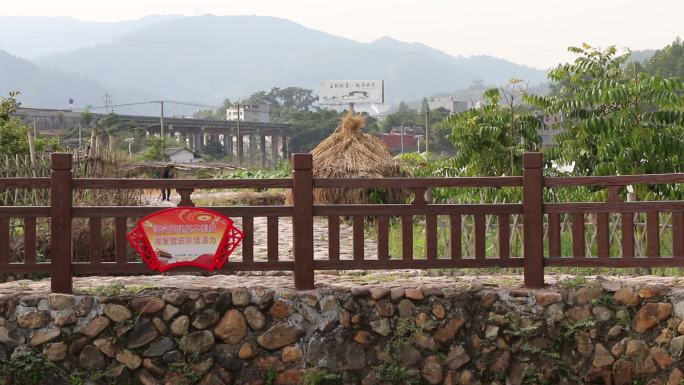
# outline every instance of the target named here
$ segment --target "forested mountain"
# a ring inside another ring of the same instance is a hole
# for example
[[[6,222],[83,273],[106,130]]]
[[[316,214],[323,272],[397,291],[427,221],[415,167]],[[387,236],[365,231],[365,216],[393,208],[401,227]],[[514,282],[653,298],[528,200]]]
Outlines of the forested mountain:
[[[0,48],[17,56],[31,60],[41,56],[49,55],[110,42],[116,37],[142,27],[165,20],[173,19],[178,16],[149,16],[135,20],[108,23],[85,21],[64,17],[43,17],[31,16],[13,17],[0,15]]]
[[[43,69],[27,61],[0,50],[0,95],[5,96],[11,91],[20,91],[19,100],[24,106],[38,107],[67,108],[69,98],[75,98],[76,93],[81,100],[91,103],[100,100],[105,90],[101,85],[94,81],[71,73]]]
[[[370,43],[362,43],[310,29],[285,19],[257,16],[206,16],[166,19],[115,38],[113,42],[43,58],[38,63],[50,68],[72,71],[97,80],[106,86],[127,85],[138,87],[143,91],[173,99],[194,100],[216,103],[226,97],[245,97],[258,90],[291,86],[315,88],[318,81],[327,79],[366,78],[385,80],[387,102],[420,98],[425,95],[462,88],[481,78],[488,84],[502,83],[513,77],[523,78],[537,84],[545,79],[544,71],[523,66],[488,56],[454,57],[421,44],[408,44],[384,37]]]
[[[92,79],[68,72],[42,68],[30,62],[0,50],[0,96],[6,96],[11,91],[19,91],[18,101],[25,107],[65,109],[69,107],[68,99],[74,99],[74,107],[93,106],[101,106],[103,102],[103,95],[107,93],[117,95],[125,95],[132,100],[151,100],[153,96],[133,88],[115,87],[105,87]],[[135,106],[117,108],[117,112],[137,114],[156,114],[159,108],[155,105],[139,105]],[[170,106],[169,114],[184,114],[191,113],[193,109],[181,106]]]

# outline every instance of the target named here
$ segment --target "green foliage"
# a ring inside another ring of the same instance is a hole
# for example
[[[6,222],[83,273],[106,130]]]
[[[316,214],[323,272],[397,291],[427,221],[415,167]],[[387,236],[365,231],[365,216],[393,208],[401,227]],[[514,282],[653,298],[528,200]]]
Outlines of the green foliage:
[[[561,280],[560,279],[557,283],[558,285],[564,288],[576,288],[584,285],[587,284],[587,279],[583,276],[579,275],[577,276]]]
[[[277,376],[277,372],[276,372],[272,370],[269,370],[265,373],[264,380],[265,385],[275,385],[276,383]]]
[[[11,116],[19,106],[19,104],[16,99],[18,92],[10,92],[6,98],[0,97],[0,154],[4,155],[13,156],[17,154],[24,155],[29,153],[29,138],[28,140],[29,128],[21,122],[19,118]],[[35,145],[36,152],[40,152],[50,148],[57,149],[57,142],[56,138],[37,138]]]
[[[416,385],[420,383],[420,379],[418,373],[411,371],[395,363],[386,364],[388,363],[383,363],[372,368],[372,371],[376,378],[385,383],[400,385]]]
[[[454,167],[466,176],[485,176],[522,175],[522,153],[538,150],[542,139],[536,131],[541,128],[541,121],[522,104],[522,98],[527,92],[521,81],[514,78],[508,86],[497,89],[490,89],[484,93],[485,105],[478,109],[471,109],[461,113],[452,115],[445,120],[444,124],[451,129],[451,138],[458,153],[452,160]]]
[[[645,70],[651,74],[663,77],[675,77],[684,78],[684,44],[679,36],[673,42],[673,43],[658,51],[645,63]]]
[[[408,106],[408,104],[402,101],[400,103],[395,111],[387,115],[380,125],[381,131],[386,132],[395,127],[411,127],[415,125],[424,126],[424,115],[422,118],[418,111]]]
[[[85,373],[78,371],[74,372],[70,374],[67,380],[69,385],[85,385],[92,381],[96,381],[100,379],[104,376],[103,372],[99,370],[87,373]]]
[[[280,107],[285,109],[292,108],[298,110],[307,110],[311,108],[313,103],[319,98],[313,95],[313,90],[296,87],[289,87],[282,89],[274,87],[268,92],[260,91],[252,95],[245,103],[248,104],[269,104],[272,110],[274,109],[277,111]]]
[[[411,346],[413,342],[413,333],[421,329],[416,326],[414,317],[400,317],[397,321],[393,335],[383,349],[392,359],[390,362],[383,362],[372,368],[373,373],[380,381],[398,385],[411,385],[418,384],[420,380],[419,374],[405,367],[401,366],[401,354],[404,349]]]
[[[606,294],[602,296],[602,297],[594,299],[591,302],[592,306],[602,306],[614,311],[618,308],[618,305],[613,295]]]
[[[125,285],[121,283],[117,282],[113,283],[99,286],[92,288],[81,289],[80,292],[90,295],[112,297],[124,294],[132,294],[137,293],[143,290],[156,288],[156,286],[151,284],[141,285]]]
[[[342,377],[337,374],[329,372],[326,368],[312,368],[307,370],[306,370],[301,379],[301,385],[332,385],[337,384],[341,381]]]
[[[561,360],[561,356],[559,352],[555,351],[551,351],[537,347],[528,343],[524,343],[520,345],[520,351],[523,352],[535,355],[538,355],[548,359],[556,361]]]
[[[23,125],[18,118],[10,116],[19,107],[16,100],[17,92],[10,92],[8,98],[0,98],[0,153],[8,155],[21,154],[25,154],[29,152],[28,135],[28,130],[27,126]]]
[[[442,152],[451,153],[454,151],[454,146],[450,139],[451,137],[451,128],[445,124],[445,120],[451,115],[450,111],[442,107],[429,111],[429,123],[430,127],[429,136],[429,149],[430,153],[434,154]]]
[[[185,355],[182,363],[171,366],[171,371],[178,373],[183,376],[184,381],[177,385],[195,385],[199,383],[203,377],[203,373],[195,370],[192,366],[198,361],[199,357],[198,353],[192,353],[194,354]]]
[[[110,297],[112,296],[116,296],[122,293],[126,288],[122,283],[117,282],[107,285],[99,286],[94,290],[94,294],[98,296],[106,296]]]
[[[172,139],[166,137],[164,138],[149,136],[146,140],[148,147],[141,157],[142,160],[151,161],[169,161],[170,158],[164,153],[164,149],[177,145],[177,142]]]
[[[525,370],[523,375],[522,382],[524,384],[549,385],[550,383],[541,373]]]
[[[618,324],[624,327],[631,325],[632,321],[632,314],[631,314],[629,309],[627,308],[618,309],[615,313],[616,320]]]
[[[274,170],[257,169],[253,170],[239,170],[227,175],[223,175],[222,178],[227,179],[260,179],[283,178],[287,178],[291,177],[291,166],[287,163],[280,163],[276,169]]]
[[[332,133],[339,123],[342,115],[333,110],[327,109],[300,110],[292,108],[287,108],[282,110],[274,120],[278,122],[286,122],[292,125],[288,134],[292,139],[288,144],[292,152],[307,152],[311,150],[323,140]]]
[[[0,361],[0,377],[8,379],[10,384],[17,385],[39,385],[55,367],[50,361],[48,361],[40,355],[31,350],[21,350],[13,353],[8,361]]]
[[[528,338],[534,335],[539,329],[539,325],[531,325],[523,328],[520,324],[520,320],[519,315],[509,312],[504,315],[504,320],[508,323],[509,328],[506,332],[516,337]],[[491,320],[496,324],[496,320]]]
[[[227,109],[231,108],[234,104],[227,98],[223,101],[221,106],[215,109],[205,110],[200,110],[193,116],[198,119],[221,120],[226,120],[227,116]]]
[[[684,101],[684,83],[679,78],[664,78],[639,71],[633,65],[625,66],[630,54],[618,55],[614,46],[601,50],[585,44],[581,47],[570,47],[569,50],[578,56],[574,62],[560,65],[549,72],[549,79],[555,83],[554,95],[547,97],[527,95],[525,99],[545,113],[550,115],[559,114],[563,117],[559,127],[566,130],[556,138],[558,145],[549,155],[559,164],[574,164],[573,175],[615,175],[681,172],[684,168],[684,114],[682,108]],[[680,196],[684,194],[676,187],[671,186],[653,190],[663,194]]]
[[[520,360],[532,362],[543,362],[545,367],[552,369],[547,373],[558,378],[565,378],[579,383],[583,383],[577,375],[574,367],[563,359],[561,353],[568,344],[575,345],[575,334],[579,331],[586,331],[596,327],[597,321],[591,318],[571,324],[567,318],[558,325],[557,334],[550,349],[545,347],[535,345],[533,342],[539,331],[544,325],[540,323],[524,328],[520,324],[521,316],[513,311],[503,315],[507,327],[503,332],[516,338],[509,342],[511,354],[521,355]],[[523,383],[545,384],[555,383],[541,373],[536,365],[528,367],[523,373]],[[495,318],[500,316],[490,316],[490,321],[499,324],[502,320]],[[484,356],[485,361],[489,356]]]
[[[288,115],[288,111],[309,111],[313,109],[313,103],[319,98],[313,95],[313,90],[296,87],[289,87],[282,89],[274,86],[270,91],[259,91],[253,94],[247,99],[239,103],[241,106],[246,105],[265,104],[269,105],[271,114],[271,120],[275,122],[285,122],[283,115]],[[216,109],[199,111],[195,116],[201,119],[225,120],[227,109],[233,107],[237,103],[232,103],[229,99],[225,99],[220,107]]]

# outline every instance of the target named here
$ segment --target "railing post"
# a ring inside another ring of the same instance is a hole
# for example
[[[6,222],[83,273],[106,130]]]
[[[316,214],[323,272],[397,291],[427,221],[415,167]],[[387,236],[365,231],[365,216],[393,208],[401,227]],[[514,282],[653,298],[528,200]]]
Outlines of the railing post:
[[[53,153],[51,157],[51,187],[50,194],[51,240],[50,252],[51,258],[51,291],[57,293],[72,293],[72,170],[72,155],[67,153]]]
[[[293,232],[294,254],[294,274],[295,288],[298,290],[310,290],[314,289],[313,249],[313,185],[312,162],[312,155],[305,153],[292,154],[293,182],[292,194],[293,200]]]
[[[523,156],[523,204],[524,226],[524,283],[527,288],[540,288],[544,286],[543,221],[543,181],[542,168],[543,158],[542,153],[525,153]]]

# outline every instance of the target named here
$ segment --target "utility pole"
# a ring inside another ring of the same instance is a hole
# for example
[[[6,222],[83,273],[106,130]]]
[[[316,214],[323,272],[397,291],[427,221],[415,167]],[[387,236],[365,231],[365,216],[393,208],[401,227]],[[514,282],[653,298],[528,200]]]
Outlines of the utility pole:
[[[111,100],[111,95],[106,92],[104,96],[105,110],[105,114],[109,113],[109,107]]]
[[[401,152],[403,155],[404,151],[404,126],[402,123],[401,130]]]
[[[30,156],[31,163],[32,167],[35,167],[36,161],[35,142],[35,138],[29,130],[28,135],[28,140]],[[34,120],[34,128],[35,126],[35,118]]]
[[[165,145],[164,120],[164,102],[165,101],[161,100],[159,101],[160,105],[160,147],[162,155],[164,154]]]
[[[429,105],[426,106],[425,123],[425,149],[426,155],[429,160]]]
[[[160,136],[163,140],[164,136],[164,101],[162,100],[163,101],[159,101],[160,105]]]
[[[242,137],[240,131],[240,103],[238,102],[236,103],[237,107],[237,142],[236,140],[237,150],[238,164],[242,164],[242,153],[243,148]]]

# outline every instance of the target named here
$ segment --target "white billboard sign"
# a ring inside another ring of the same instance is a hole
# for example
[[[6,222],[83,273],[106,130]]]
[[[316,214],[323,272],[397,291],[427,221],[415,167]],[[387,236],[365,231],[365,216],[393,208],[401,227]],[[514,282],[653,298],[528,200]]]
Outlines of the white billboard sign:
[[[361,103],[366,103],[371,104],[384,102],[384,80],[329,80],[319,82],[319,102],[323,104]]]

